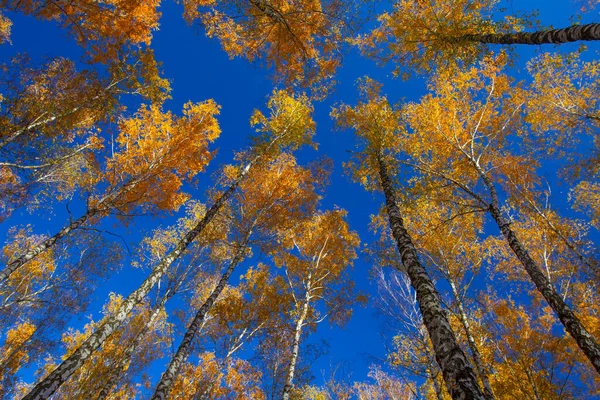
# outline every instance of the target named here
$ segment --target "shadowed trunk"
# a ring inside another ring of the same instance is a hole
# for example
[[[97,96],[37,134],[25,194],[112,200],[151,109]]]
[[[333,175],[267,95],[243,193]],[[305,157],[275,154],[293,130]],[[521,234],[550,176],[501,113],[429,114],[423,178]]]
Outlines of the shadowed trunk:
[[[580,349],[581,349],[600,375],[600,347],[594,338],[585,328],[571,309],[556,291],[551,283],[534,261],[510,227],[510,222],[505,219],[502,215],[499,203],[498,195],[494,184],[481,168],[475,165],[479,174],[489,191],[491,198],[491,202],[489,205],[489,211],[504,237],[540,293],[541,293],[555,313],[567,331],[575,340]]]
[[[583,41],[589,41],[600,40],[600,23],[593,23],[582,25],[573,25],[567,28],[546,30],[534,32],[524,32],[500,34],[471,34],[458,37],[455,41],[456,43],[467,42],[477,42],[487,44],[504,44],[508,45],[515,44],[535,45],[546,44],[556,44]]]
[[[501,211],[493,201],[490,205],[490,213],[494,219],[503,235],[506,239],[509,245],[538,289],[551,307],[563,325],[566,330],[575,340],[580,348],[584,353],[600,375],[600,347],[593,337],[585,328],[577,317],[570,308],[556,291],[546,276],[539,268],[535,262],[524,248],[510,227],[510,223],[501,215]]]
[[[192,344],[207,314],[218,297],[223,290],[230,276],[236,267],[243,259],[246,252],[249,240],[252,233],[252,229],[250,229],[240,244],[233,258],[225,272],[222,275],[217,285],[196,314],[191,324],[190,324],[176,353],[172,358],[170,363],[160,380],[152,397],[152,400],[161,400],[166,399],[179,372],[183,363],[189,355]]]
[[[385,195],[386,205],[390,226],[400,254],[406,272],[416,293],[417,299],[422,317],[431,339],[437,362],[440,367],[449,392],[453,399],[485,399],[478,384],[477,379],[467,357],[460,347],[449,323],[441,304],[441,298],[431,279],[421,264],[411,238],[404,226],[400,211],[397,205],[395,191],[389,176],[383,155],[379,153],[377,158],[382,189]]]

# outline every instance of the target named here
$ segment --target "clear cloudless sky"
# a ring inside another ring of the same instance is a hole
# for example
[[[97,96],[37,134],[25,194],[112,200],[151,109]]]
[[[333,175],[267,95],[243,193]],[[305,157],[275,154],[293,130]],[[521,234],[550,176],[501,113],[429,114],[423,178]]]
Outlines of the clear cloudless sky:
[[[241,59],[230,60],[217,41],[206,37],[201,27],[187,25],[182,18],[182,6],[170,0],[164,0],[161,6],[162,17],[160,29],[155,32],[152,44],[165,76],[172,81],[172,99],[165,104],[167,108],[180,115],[183,103],[213,98],[222,108],[219,118],[222,134],[214,145],[219,152],[206,173],[199,177],[197,185],[186,187],[194,198],[204,202],[205,189],[211,185],[211,176],[222,164],[232,162],[234,152],[248,146],[248,136],[252,131],[247,122],[254,108],[264,108],[267,99],[273,88],[268,71]],[[332,106],[339,101],[354,105],[357,97],[355,82],[357,78],[367,75],[384,82],[384,90],[393,102],[402,100],[415,101],[426,91],[426,79],[420,78],[405,82],[391,77],[391,67],[380,68],[372,61],[361,57],[355,50],[350,49],[337,76],[339,83],[334,94],[324,102],[315,104],[318,150],[304,150],[299,153],[299,161],[303,164],[325,155],[334,160],[334,168],[330,185],[322,202],[322,209],[330,209],[335,206],[346,209],[352,229],[358,232],[365,247],[375,238],[368,230],[371,214],[376,214],[383,201],[382,195],[368,193],[344,176],[342,163],[350,158],[347,150],[354,150],[354,140],[350,132],[335,132],[329,114]],[[352,274],[358,288],[370,296],[367,308],[356,309],[353,317],[344,329],[328,327],[327,322],[320,324],[316,333],[310,337],[309,342],[317,343],[324,339],[329,343],[329,352],[312,365],[316,384],[322,383],[323,374],[328,375],[331,368],[342,362],[348,363],[354,371],[351,379],[359,381],[367,379],[368,366],[375,359],[385,358],[385,347],[380,338],[381,320],[375,316],[373,305],[377,290],[368,276],[372,266],[362,257],[356,261]],[[16,53],[27,52],[37,61],[43,56],[63,56],[76,60],[82,53],[74,41],[52,23],[39,21],[12,13],[8,15],[13,21],[12,45],[0,46],[0,62],[6,62]],[[570,1],[514,0],[504,4],[511,13],[539,8],[541,24],[558,27],[570,25],[569,17],[577,12],[579,6]],[[147,271],[134,270],[126,261],[123,270],[95,292],[95,299],[88,313],[96,318],[110,291],[115,291],[127,296],[142,281]],[[65,220],[64,204],[56,204],[53,213],[39,217],[20,210],[0,227],[0,238],[4,238],[8,226],[26,223],[34,223],[34,232],[41,234],[53,234]],[[116,226],[112,222],[104,225],[124,237],[130,247],[134,248],[144,235],[159,225],[166,226],[175,221],[180,214],[164,219],[140,218],[127,228]],[[517,64],[521,67],[540,48],[518,49],[523,55]],[[152,373],[156,382],[166,363],[162,360],[152,366]],[[81,318],[72,320],[73,327],[79,328],[87,321]],[[72,205],[72,209],[82,211],[82,206]],[[378,11],[385,8],[386,4],[377,4]]]

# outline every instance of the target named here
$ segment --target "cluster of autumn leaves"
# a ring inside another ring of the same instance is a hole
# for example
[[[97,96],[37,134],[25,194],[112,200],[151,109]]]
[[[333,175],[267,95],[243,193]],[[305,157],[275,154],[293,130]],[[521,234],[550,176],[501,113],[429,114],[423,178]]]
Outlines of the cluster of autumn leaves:
[[[230,56],[262,62],[284,89],[274,90],[264,110],[256,109],[249,122],[255,130],[250,146],[235,155],[235,163],[220,169],[202,204],[183,191],[213,160],[212,143],[219,139],[218,106],[213,100],[185,104],[180,117],[162,107],[171,92],[151,49],[151,37],[159,22],[158,1],[0,1],[0,43],[9,43],[11,22],[4,14],[17,12],[60,23],[84,49],[84,71],[62,56],[35,63],[24,54],[0,66],[0,221],[6,225],[22,210],[41,214],[49,205],[78,203],[48,236],[30,225],[8,228],[0,279],[0,392],[5,398],[124,399],[153,393],[152,398],[357,398],[366,399],[409,398],[570,398],[600,394],[600,315],[598,262],[592,240],[600,226],[598,139],[599,64],[578,54],[543,54],[528,63],[528,78],[521,82],[509,76],[505,52],[490,53],[487,43],[534,44],[600,39],[598,24],[524,33],[528,19],[509,16],[497,23],[492,1],[398,0],[371,32],[357,35],[360,4],[342,1],[184,0],[184,19],[202,24]],[[299,164],[293,153],[303,146],[314,146],[313,103],[329,95],[345,44],[356,44],[366,56],[394,65],[399,75],[429,74],[428,93],[417,102],[391,105],[378,82],[366,77],[358,82],[360,97],[356,105],[340,103],[330,113],[338,129],[354,132],[358,147],[345,167],[350,177],[371,192],[382,193],[382,208],[371,224],[381,239],[365,247],[379,288],[377,303],[394,333],[386,368],[373,368],[370,382],[349,383],[337,376],[319,388],[308,384],[310,360],[323,350],[303,344],[320,322],[345,325],[355,305],[368,303],[355,289],[350,272],[360,242],[343,209],[322,210],[319,203],[326,190],[332,161],[323,158],[308,165]],[[116,218],[132,227],[141,215],[161,216],[183,208],[186,214],[170,227],[156,229],[130,257],[142,283],[127,296],[110,293],[100,320],[88,322],[81,331],[66,327],[87,309],[96,286],[116,275],[126,252],[105,231],[106,222]],[[550,186],[539,173],[548,165],[559,170],[576,214],[552,208]],[[22,379],[25,369],[40,366],[32,381]],[[124,104],[141,103],[134,113]],[[229,281],[234,273],[240,276],[238,286]],[[159,366],[161,376],[147,376]],[[246,259],[254,266],[240,269]]]

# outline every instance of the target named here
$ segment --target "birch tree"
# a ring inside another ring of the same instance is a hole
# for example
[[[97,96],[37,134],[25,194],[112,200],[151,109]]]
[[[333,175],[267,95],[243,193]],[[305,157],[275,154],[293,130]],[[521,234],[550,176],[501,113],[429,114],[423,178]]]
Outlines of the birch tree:
[[[380,86],[368,78],[361,82],[362,101],[355,107],[343,105],[333,110],[332,115],[339,127],[353,129],[361,142],[362,150],[348,166],[353,178],[371,191],[383,190],[390,227],[402,260],[403,270],[409,277],[416,294],[423,321],[431,338],[437,362],[441,370],[448,389],[453,398],[484,398],[469,361],[459,345],[442,305],[440,296],[433,282],[419,259],[410,234],[406,229],[398,203],[393,183],[394,171],[397,165],[395,158],[400,147],[400,138],[404,131],[400,124],[400,114],[391,107],[386,98],[379,93]]]
[[[544,29],[537,31],[526,32],[532,25],[527,16],[499,15],[496,0],[477,1],[467,0],[452,1],[448,0],[399,0],[394,3],[392,11],[383,13],[378,17],[379,25],[371,32],[358,38],[354,41],[367,54],[385,62],[390,61],[397,65],[396,71],[407,76],[417,72],[433,72],[436,66],[444,66],[460,64],[469,65],[488,54],[490,44],[513,45],[526,45],[557,44],[581,41],[591,41],[600,40],[600,24],[596,23],[574,25],[560,29]]]
[[[600,348],[596,340],[558,293],[512,228],[510,220],[504,215],[505,204],[501,198],[499,182],[508,194],[518,199],[518,187],[525,191],[535,185],[537,160],[525,154],[516,154],[510,146],[510,140],[521,135],[525,136],[527,131],[518,117],[521,103],[510,98],[510,81],[500,70],[503,61],[490,59],[478,66],[461,72],[454,70],[440,71],[432,87],[432,93],[424,97],[420,103],[407,106],[406,113],[412,132],[404,136],[401,145],[412,160],[406,163],[432,179],[450,184],[454,187],[454,197],[467,198],[473,207],[487,208],[490,215],[510,247],[536,287],[542,294],[569,333],[577,342],[596,370],[600,371]],[[452,81],[447,79],[452,73]]]
[[[157,386],[153,398],[159,399],[166,398],[180,367],[190,353],[192,344],[212,307],[225,287],[236,267],[250,254],[249,245],[254,242],[264,249],[269,247],[269,238],[284,230],[315,207],[317,196],[314,186],[319,179],[307,170],[297,166],[293,157],[287,154],[283,154],[268,164],[256,164],[254,173],[240,185],[240,189],[229,208],[233,212],[231,232],[235,235],[231,246],[232,250],[226,267],[217,284],[197,312],[189,326],[181,343]],[[260,239],[256,240],[255,235]]]
[[[285,149],[295,150],[302,145],[310,143],[315,129],[311,116],[312,108],[305,96],[294,97],[284,92],[275,92],[268,103],[271,113],[268,117],[256,110],[251,119],[251,125],[257,126],[257,130],[261,135],[256,139],[251,158],[239,171],[238,175],[225,191],[219,195],[213,204],[191,229],[187,231],[174,248],[157,262],[144,282],[125,299],[117,312],[106,320],[61,364],[31,390],[23,399],[44,399],[50,396],[91,356],[123,321],[135,306],[140,303],[168,269],[173,262],[177,260],[210,223],[259,159],[266,158]]]
[[[283,268],[293,298],[292,327],[291,357],[288,364],[282,398],[288,400],[293,389],[297,362],[299,356],[301,340],[307,329],[315,330],[317,324],[328,318],[334,323],[342,324],[348,320],[352,310],[351,306],[354,302],[361,301],[361,297],[353,292],[353,282],[345,280],[345,270],[350,267],[355,256],[355,249],[359,243],[358,236],[350,230],[344,219],[345,214],[341,209],[315,215],[309,220],[295,227],[282,239],[284,247],[294,251],[283,251],[275,253],[275,263]],[[319,302],[324,310],[319,312]]]

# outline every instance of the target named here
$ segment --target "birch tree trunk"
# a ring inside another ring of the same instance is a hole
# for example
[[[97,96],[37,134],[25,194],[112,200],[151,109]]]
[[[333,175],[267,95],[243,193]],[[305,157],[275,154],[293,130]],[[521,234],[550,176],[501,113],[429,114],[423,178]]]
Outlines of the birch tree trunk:
[[[449,323],[441,304],[441,298],[431,279],[418,259],[417,253],[411,238],[404,226],[400,211],[397,205],[395,191],[389,176],[383,154],[379,153],[377,157],[381,184],[385,197],[390,226],[400,254],[406,272],[416,293],[420,311],[432,342],[437,362],[440,367],[449,392],[453,399],[485,399],[478,384],[477,379],[467,357],[460,347]]]
[[[309,307],[311,298],[310,294],[312,282],[311,282],[312,274],[309,274],[306,287],[307,287],[305,298],[302,307],[302,311],[296,323],[291,358],[288,369],[285,385],[284,384],[282,399],[285,400],[289,400],[291,389],[292,391],[296,366],[299,353],[299,348],[302,331],[303,326],[308,314]]]
[[[102,89],[102,93],[98,94],[91,98],[63,113],[49,116],[47,118],[43,118],[45,113],[37,117],[35,120],[24,127],[16,130],[8,134],[6,138],[0,141],[0,150],[24,134],[36,128],[50,124],[65,117],[71,116],[82,109],[84,107],[98,100],[106,102],[106,96],[103,100],[100,95],[110,96],[111,91],[115,85],[124,80],[125,79],[120,79],[111,83]],[[130,74],[127,78],[131,78]]]
[[[220,294],[223,290],[229,278],[236,267],[243,259],[246,252],[250,237],[252,233],[252,229],[250,229],[245,236],[242,243],[240,243],[236,252],[228,267],[222,275],[217,285],[196,314],[193,320],[189,326],[175,355],[173,356],[169,365],[163,374],[152,397],[152,400],[162,400],[166,399],[179,372],[183,363],[189,355],[191,349],[192,343],[204,321],[205,317]]]
[[[70,233],[85,224],[87,221],[98,213],[98,209],[90,209],[82,216],[76,220],[71,222],[54,235],[46,239],[38,245],[31,248],[17,258],[9,262],[6,266],[0,273],[0,284],[6,281],[10,276],[14,272],[28,262],[43,252],[54,246],[57,242]]]
[[[93,208],[89,208],[84,215],[74,221],[71,221],[58,232],[52,236],[46,239],[39,244],[29,249],[23,254],[17,258],[9,262],[5,268],[0,273],[0,284],[6,281],[15,271],[34,258],[56,245],[60,240],[85,224],[89,220],[101,212],[111,208],[115,200],[134,188],[138,184],[141,179],[137,179],[125,184],[116,192],[110,193],[103,197]]]
[[[194,228],[186,233],[173,250],[158,263],[143,283],[123,301],[116,312],[108,318],[68,357],[47,376],[34,386],[31,391],[21,400],[35,400],[48,399],[75,371],[79,369],[95,350],[99,348],[112,333],[124,321],[135,305],[141,302],[168,269],[172,263],[178,259],[192,242],[214,218],[245,177],[253,164],[257,161],[260,155],[249,162],[229,188],[220,196]]]
[[[508,45],[515,44],[538,45],[543,44],[556,44],[583,41],[589,41],[600,40],[600,23],[592,23],[583,25],[573,25],[567,28],[546,30],[534,32],[524,32],[500,34],[474,34],[464,35],[455,39],[455,43],[476,42],[487,44],[504,44]]]
[[[105,400],[108,396],[113,387],[119,384],[119,381],[125,372],[125,369],[131,360],[131,358],[143,338],[149,330],[169,299],[176,293],[176,290],[172,290],[167,292],[162,298],[159,304],[154,309],[150,317],[144,326],[123,352],[123,355],[114,369],[113,372],[102,387],[98,396],[97,400]]]
[[[36,121],[20,129],[14,131],[9,134],[4,140],[0,141],[0,150],[4,147],[15,140],[23,134],[35,128],[49,124],[55,121],[59,118],[73,114],[79,110],[79,106],[72,109],[72,110],[57,116],[54,115],[44,119]]]
[[[534,261],[510,227],[510,222],[503,217],[499,204],[499,198],[494,184],[488,176],[478,167],[478,171],[490,193],[491,199],[489,206],[489,211],[504,237],[531,279],[537,288],[546,300],[557,316],[567,332],[574,338],[578,346],[584,353],[598,373],[600,374],[600,347],[593,336],[589,333],[571,309],[556,291],[552,284]]]

